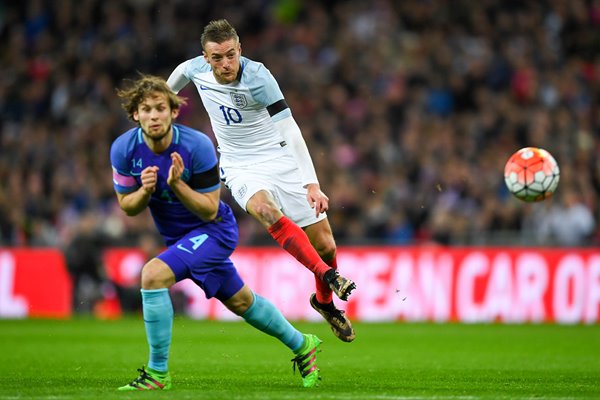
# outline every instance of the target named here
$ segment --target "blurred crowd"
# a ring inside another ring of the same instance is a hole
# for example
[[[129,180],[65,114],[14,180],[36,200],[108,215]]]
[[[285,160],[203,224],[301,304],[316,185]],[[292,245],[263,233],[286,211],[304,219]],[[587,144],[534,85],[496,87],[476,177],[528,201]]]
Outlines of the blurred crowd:
[[[128,218],[119,210],[112,187],[109,148],[114,138],[130,127],[114,90],[139,72],[168,76],[178,63],[201,53],[200,36],[204,25],[212,19],[227,18],[239,31],[243,55],[265,64],[277,79],[311,150],[323,191],[330,197],[330,219],[338,244],[417,244],[433,242],[455,245],[536,245],[599,246],[600,158],[600,0],[451,0],[302,1],[298,0],[197,1],[163,0],[27,0],[0,4],[0,246],[57,246],[65,249],[75,270],[83,252],[110,245],[135,245],[141,235],[154,230],[149,217]],[[528,205],[510,196],[503,182],[503,165],[513,152],[524,146],[541,146],[552,153],[561,167],[561,182],[553,200]],[[193,84],[180,93],[189,99],[178,121],[213,135]],[[234,207],[241,227],[241,245],[273,244],[266,231],[240,210],[224,189],[223,198]]]

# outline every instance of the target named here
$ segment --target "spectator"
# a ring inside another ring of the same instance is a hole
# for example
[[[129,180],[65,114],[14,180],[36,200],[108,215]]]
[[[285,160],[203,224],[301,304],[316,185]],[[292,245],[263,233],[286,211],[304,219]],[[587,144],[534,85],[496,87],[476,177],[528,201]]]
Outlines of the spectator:
[[[97,218],[93,213],[89,212],[82,215],[72,235],[73,239],[70,240],[64,251],[67,267],[73,282],[73,311],[81,313],[88,313],[92,312],[97,301],[101,300],[102,296],[102,291],[105,280],[104,268],[102,260],[102,251],[108,242],[106,237],[97,228],[98,225]]]
[[[596,222],[600,216],[600,56],[600,28],[596,3],[584,0],[535,2],[476,1],[403,1],[379,0],[366,6],[364,1],[306,1],[289,8],[276,1],[248,2],[204,2],[192,8],[181,2],[94,0],[27,1],[6,3],[0,16],[0,239],[3,246],[65,246],[71,226],[86,212],[96,213],[100,231],[107,220],[117,220],[113,213],[115,200],[106,177],[108,144],[127,126],[111,89],[138,71],[166,76],[179,61],[197,54],[202,28],[207,21],[227,17],[238,29],[246,56],[259,61],[269,60],[269,68],[277,78],[305,135],[323,187],[329,188],[338,244],[384,242],[387,234],[375,228],[370,218],[378,210],[389,210],[404,222],[399,223],[402,244],[420,243],[433,235],[448,243],[485,244],[539,243],[520,233],[530,210],[556,205],[557,199],[530,207],[516,202],[503,190],[502,169],[507,157],[522,146],[540,146],[553,153],[563,172],[558,193],[567,183],[583,195],[583,200]],[[240,242],[247,244],[272,243],[247,215],[237,212],[241,233]],[[193,104],[182,110],[180,121],[210,134],[208,118]],[[445,219],[460,221],[453,230],[445,226]],[[114,236],[120,243],[131,244],[137,239]],[[383,203],[372,209],[373,190]],[[192,92],[185,94],[192,103],[198,97]],[[144,231],[143,226],[119,232]]]
[[[579,194],[574,190],[566,186],[559,194],[559,199],[551,204],[544,207],[539,208],[538,212],[532,213],[532,219],[529,223],[536,236],[539,243],[549,245],[555,244],[561,246],[569,246],[573,247],[590,245],[595,226],[595,219],[590,209],[582,200]]]

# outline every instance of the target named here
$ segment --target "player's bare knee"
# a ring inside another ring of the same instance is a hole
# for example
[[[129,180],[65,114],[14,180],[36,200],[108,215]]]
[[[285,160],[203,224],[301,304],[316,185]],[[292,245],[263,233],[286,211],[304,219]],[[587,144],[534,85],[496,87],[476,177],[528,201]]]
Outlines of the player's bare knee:
[[[227,308],[235,314],[239,316],[245,313],[252,304],[254,300],[254,295],[252,291],[245,285],[240,289],[240,290],[228,299],[221,302],[227,307]]]
[[[250,307],[251,303],[246,301],[239,301],[234,303],[233,304],[232,302],[228,308],[235,314],[239,316],[240,316],[245,313],[248,309]]]
[[[266,226],[270,226],[276,222],[281,218],[282,214],[275,204],[268,202],[262,202],[254,205],[253,209],[249,211],[253,216],[259,220],[262,224]]]
[[[141,287],[146,290],[159,289],[166,288],[170,286],[171,276],[165,272],[164,268],[157,264],[152,261],[146,264],[142,270],[141,279]]]
[[[148,290],[152,289],[156,289],[160,288],[160,280],[158,275],[154,269],[145,267],[142,271],[141,281],[141,285],[142,289]]]

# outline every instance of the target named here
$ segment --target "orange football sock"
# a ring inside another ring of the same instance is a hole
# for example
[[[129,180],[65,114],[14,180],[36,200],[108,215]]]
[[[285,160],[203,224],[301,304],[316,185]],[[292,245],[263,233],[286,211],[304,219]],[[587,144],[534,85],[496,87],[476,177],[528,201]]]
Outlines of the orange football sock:
[[[268,231],[281,247],[293,256],[308,269],[314,273],[317,279],[323,279],[324,273],[331,269],[320,257],[316,251],[312,246],[305,232],[288,218],[284,216],[268,228]]]
[[[316,289],[316,300],[321,304],[327,304],[333,301],[332,294],[333,293],[327,283],[322,280],[315,277]],[[326,262],[333,269],[337,270],[337,259],[335,255],[332,259]]]

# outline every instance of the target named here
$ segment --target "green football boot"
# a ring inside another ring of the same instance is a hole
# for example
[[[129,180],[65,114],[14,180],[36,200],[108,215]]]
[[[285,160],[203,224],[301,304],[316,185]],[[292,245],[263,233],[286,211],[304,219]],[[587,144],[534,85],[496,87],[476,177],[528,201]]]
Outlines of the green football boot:
[[[169,390],[172,386],[170,374],[168,372],[163,374],[157,372],[149,368],[147,371],[143,366],[142,368],[137,370],[140,373],[138,377],[128,384],[118,388],[119,391],[151,390]]]
[[[304,339],[304,343],[300,350],[297,354],[295,358],[292,359],[294,371],[297,367],[301,374],[304,387],[315,387],[319,385],[319,381],[321,380],[320,371],[316,364],[317,360],[317,353],[321,351],[319,346],[322,342],[317,336],[310,334],[303,334]]]

